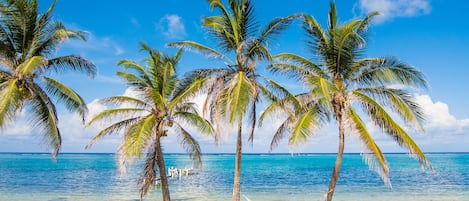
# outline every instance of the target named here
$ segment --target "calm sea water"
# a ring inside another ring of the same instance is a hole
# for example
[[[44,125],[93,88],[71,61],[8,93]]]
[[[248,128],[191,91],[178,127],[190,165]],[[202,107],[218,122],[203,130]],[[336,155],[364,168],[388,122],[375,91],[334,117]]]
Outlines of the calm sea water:
[[[126,176],[118,175],[114,154],[61,154],[56,162],[51,161],[49,154],[0,154],[0,201],[16,200],[47,201],[86,201],[90,200],[129,201],[138,200],[138,189],[135,182],[139,172],[139,164],[129,170]],[[364,164],[361,156],[357,154],[349,154],[344,156],[341,175],[335,195],[335,200],[436,200],[469,200],[469,154],[427,154],[434,167],[434,172],[422,171],[417,162],[404,154],[388,154],[387,158],[390,164],[390,173],[392,188],[386,187],[378,175]],[[270,201],[297,200],[323,200],[323,195],[327,188],[333,164],[335,160],[335,155],[320,154],[276,155],[253,154],[243,156],[242,187],[242,199],[247,200],[266,200]],[[203,157],[203,168],[195,175],[169,180],[173,200],[230,200],[233,177],[234,155],[211,154]],[[191,164],[187,155],[170,154],[166,156],[166,163],[168,167],[188,168]],[[154,189],[145,200],[161,200],[160,189]]]

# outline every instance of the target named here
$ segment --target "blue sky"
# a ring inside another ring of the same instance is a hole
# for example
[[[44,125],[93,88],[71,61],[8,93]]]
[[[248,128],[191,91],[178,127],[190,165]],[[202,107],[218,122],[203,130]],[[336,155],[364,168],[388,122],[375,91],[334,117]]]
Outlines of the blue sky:
[[[423,151],[468,151],[469,133],[469,78],[469,64],[466,60],[469,55],[469,29],[467,25],[469,2],[462,0],[445,1],[441,0],[337,0],[339,19],[343,21],[360,16],[372,11],[379,11],[383,14],[375,20],[369,31],[370,35],[366,50],[366,56],[394,56],[419,68],[426,75],[431,89],[424,91],[418,91],[415,95],[427,114],[426,133],[422,134],[410,132]],[[66,41],[57,54],[79,54],[94,62],[99,69],[99,74],[93,81],[80,74],[68,74],[55,76],[79,92],[89,105],[91,113],[95,114],[106,107],[97,103],[97,99],[115,95],[130,94],[123,83],[115,76],[115,72],[121,69],[115,65],[119,59],[131,59],[140,61],[145,55],[139,51],[139,42],[144,41],[153,47],[172,54],[175,49],[165,49],[165,43],[182,40],[194,40],[211,46],[215,46],[201,25],[201,17],[212,15],[207,2],[202,0],[176,0],[158,1],[154,0],[110,1],[83,0],[77,1],[58,0],[53,17],[65,23],[67,27],[87,31],[88,41]],[[64,139],[62,152],[114,152],[121,136],[117,135],[108,137],[94,145],[90,150],[83,149],[99,127],[84,128],[77,122],[77,117],[61,108],[60,112],[60,126]],[[278,1],[259,0],[254,2],[257,19],[262,26],[272,19],[300,12],[306,12],[317,18],[320,23],[326,24],[329,1],[316,1],[300,0]],[[47,151],[47,147],[41,143],[41,137],[28,127],[22,113],[15,124],[0,130],[0,152],[38,152]],[[297,21],[280,37],[269,45],[273,53],[288,52],[308,56],[300,25]],[[294,148],[294,152],[336,152],[337,140],[334,123],[319,131],[317,136]],[[246,146],[244,152],[267,152],[270,139],[280,120],[272,119],[262,128],[258,129],[253,146]],[[235,137],[228,130],[221,144],[217,148],[209,137],[196,134],[204,152],[234,152]],[[190,52],[184,54],[179,68],[181,75],[193,69],[204,67],[216,67],[219,63]],[[389,138],[378,132],[374,132],[376,140],[385,152],[396,152],[403,151]],[[165,152],[182,152],[175,137],[169,137],[165,141]],[[347,152],[357,152],[361,151],[359,142],[351,137],[346,148]],[[303,90],[297,84],[284,78],[276,77],[279,81],[295,90]],[[285,140],[274,152],[290,152]],[[45,10],[52,0],[40,0],[41,9]]]

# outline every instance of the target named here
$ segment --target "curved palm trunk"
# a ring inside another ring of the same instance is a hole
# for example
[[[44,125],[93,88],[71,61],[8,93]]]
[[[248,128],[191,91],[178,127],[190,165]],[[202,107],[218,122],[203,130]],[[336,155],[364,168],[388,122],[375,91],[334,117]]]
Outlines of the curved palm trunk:
[[[161,186],[163,201],[171,201],[170,196],[168,180],[167,179],[165,165],[163,153],[160,141],[160,136],[158,136],[156,142],[156,146],[155,146],[157,157],[157,163],[159,171]]]
[[[238,124],[237,144],[236,149],[235,169],[234,178],[233,193],[232,197],[232,201],[239,201],[240,199],[240,184],[241,172],[242,152],[242,124],[241,119]]]
[[[342,157],[344,152],[344,137],[345,139],[344,132],[344,127],[342,118],[343,118],[341,114],[340,113],[338,118],[339,134],[339,145],[338,152],[336,160],[332,174],[329,186],[329,188],[326,194],[326,201],[332,201],[332,199],[339,176],[342,161]]]

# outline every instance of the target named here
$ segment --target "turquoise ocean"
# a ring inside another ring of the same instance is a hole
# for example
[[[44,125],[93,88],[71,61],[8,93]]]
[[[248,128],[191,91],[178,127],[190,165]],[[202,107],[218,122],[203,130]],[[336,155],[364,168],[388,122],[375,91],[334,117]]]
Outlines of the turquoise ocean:
[[[120,175],[117,169],[115,155],[111,154],[61,154],[55,163],[48,154],[2,153],[0,157],[0,201],[99,201],[104,200],[115,201],[133,201],[139,199],[136,179],[140,171],[139,164],[129,168],[126,175]],[[434,171],[422,171],[417,161],[404,154],[386,154],[390,167],[391,188],[385,185],[377,173],[369,169],[359,154],[345,154],[343,164],[334,200],[404,201],[413,200],[462,200],[469,201],[469,153],[439,153],[427,155],[434,167]],[[260,200],[272,201],[295,200],[322,200],[328,184],[335,158],[335,154],[247,154],[243,156],[241,188],[243,200],[255,201]],[[228,154],[208,154],[203,156],[203,167],[195,175],[170,179],[170,189],[173,200],[189,201],[193,200],[208,201],[230,200],[233,179],[234,155]],[[183,168],[192,166],[188,156],[181,154],[167,154],[165,159],[167,167]],[[144,200],[161,200],[160,189],[154,189]]]

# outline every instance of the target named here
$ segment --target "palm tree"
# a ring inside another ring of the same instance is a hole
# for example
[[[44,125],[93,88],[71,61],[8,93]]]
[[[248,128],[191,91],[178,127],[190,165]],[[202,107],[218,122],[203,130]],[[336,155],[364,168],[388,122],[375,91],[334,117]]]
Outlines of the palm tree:
[[[83,72],[92,78],[96,73],[97,69],[91,62],[77,55],[69,55],[50,58],[60,45],[67,39],[71,38],[85,40],[83,32],[66,29],[62,23],[53,21],[51,15],[55,4],[55,0],[44,14],[40,14],[38,10],[38,4],[36,0],[5,0],[0,2],[0,97],[0,129],[14,120],[18,113],[25,109],[29,112],[33,126],[37,127],[49,143],[52,150],[52,157],[56,158],[62,144],[61,134],[58,128],[58,119],[55,101],[63,103],[69,111],[78,113],[84,120],[87,110],[86,104],[80,96],[72,89],[61,82],[50,77],[50,73],[62,73],[68,71],[76,71]]]
[[[415,156],[423,167],[432,167],[424,154],[404,128],[393,117],[389,111],[393,112],[403,119],[407,125],[417,128],[416,130],[423,131],[422,124],[424,118],[420,107],[415,101],[407,88],[426,88],[427,84],[422,73],[417,69],[394,58],[368,58],[362,57],[366,38],[366,31],[370,21],[377,13],[371,13],[362,19],[355,19],[340,25],[337,20],[335,4],[331,3],[329,14],[328,30],[324,30],[312,16],[303,15],[305,29],[308,37],[307,41],[308,47],[313,54],[312,59],[289,53],[283,53],[276,56],[279,62],[274,64],[269,68],[274,72],[287,74],[299,80],[309,88],[308,92],[293,96],[283,89],[284,99],[274,101],[261,116],[261,120],[267,115],[279,110],[287,114],[285,119],[276,132],[271,143],[271,148],[275,147],[284,135],[290,133],[289,144],[293,145],[298,142],[304,141],[315,134],[315,130],[329,121],[333,118],[337,124],[339,133],[339,145],[337,157],[326,196],[326,200],[331,200],[338,180],[344,149],[345,133],[357,137],[363,144],[367,152],[363,154],[369,166],[376,169],[387,185],[389,183],[388,164],[383,154],[373,139],[361,115],[366,114],[368,119],[384,133],[390,136],[400,146],[406,149],[410,155]],[[358,112],[356,108],[361,108],[363,112]]]
[[[121,168],[125,168],[125,163],[141,157],[146,153],[146,161],[138,182],[140,186],[140,199],[142,199],[157,180],[156,169],[159,169],[159,177],[161,184],[163,200],[170,201],[170,196],[161,141],[161,139],[171,133],[177,134],[183,147],[189,153],[191,158],[199,168],[201,164],[201,150],[199,144],[183,126],[188,124],[193,126],[203,133],[211,134],[213,129],[208,121],[198,115],[195,103],[185,101],[191,97],[184,93],[187,89],[182,86],[176,76],[176,66],[180,59],[180,49],[173,58],[150,48],[142,42],[141,47],[150,55],[145,60],[148,66],[145,67],[132,60],[122,60],[117,63],[125,68],[135,71],[135,73],[123,72],[117,72],[118,76],[124,79],[129,87],[138,93],[137,97],[117,96],[102,99],[101,102],[109,104],[118,104],[124,106],[105,110],[95,116],[88,122],[87,126],[99,122],[107,121],[113,119],[117,121],[99,132],[89,143],[88,147],[104,136],[123,131],[123,140],[118,149]]]
[[[290,24],[293,16],[274,19],[256,36],[260,30],[254,19],[254,10],[250,0],[228,0],[228,7],[224,6],[221,0],[209,0],[210,8],[219,10],[220,14],[203,18],[203,25],[212,35],[223,53],[193,41],[186,41],[170,43],[169,46],[178,47],[199,51],[211,57],[223,58],[227,65],[221,68],[196,70],[188,75],[186,83],[192,83],[193,90],[186,93],[194,93],[203,88],[208,94],[204,107],[210,112],[211,120],[216,125],[215,132],[215,141],[219,141],[221,119],[227,119],[231,125],[237,123],[237,138],[234,181],[232,200],[236,201],[240,200],[240,176],[242,153],[242,128],[244,118],[248,112],[250,116],[248,122],[251,126],[248,140],[252,143],[256,121],[256,108],[262,94],[269,94],[267,89],[260,80],[263,77],[256,72],[257,62],[261,60],[272,60],[268,48],[268,41],[276,36]],[[235,59],[231,61],[225,54],[233,55]]]

